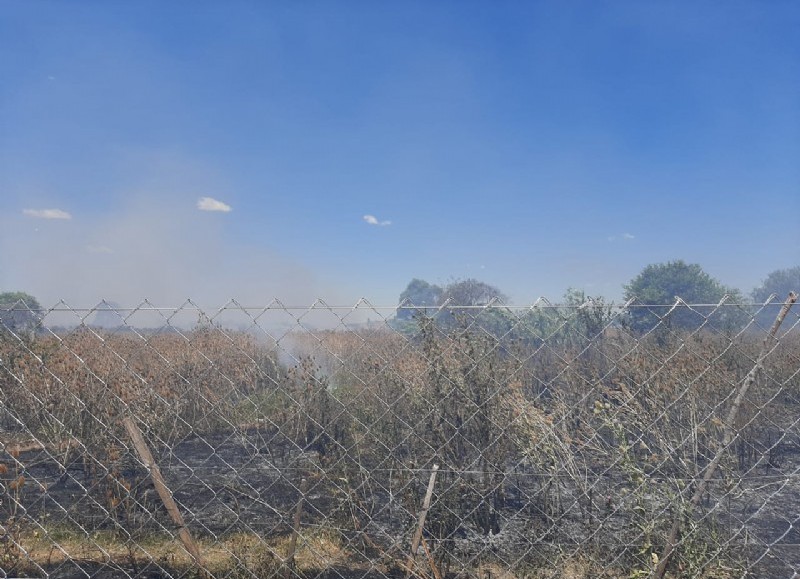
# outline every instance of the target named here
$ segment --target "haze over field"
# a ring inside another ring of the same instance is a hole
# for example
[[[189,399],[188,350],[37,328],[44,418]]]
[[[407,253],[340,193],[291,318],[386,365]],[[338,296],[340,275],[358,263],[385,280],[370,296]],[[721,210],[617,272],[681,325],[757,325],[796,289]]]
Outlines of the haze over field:
[[[489,3],[471,2],[329,3],[52,2],[4,1],[0,31],[0,291],[22,290],[49,307],[61,298],[76,306],[92,306],[103,298],[128,306],[147,298],[160,305],[178,306],[188,297],[214,307],[233,297],[248,305],[265,304],[275,297],[297,306],[321,297],[331,304],[354,304],[360,297],[390,307],[412,277],[443,285],[453,278],[479,278],[500,288],[518,305],[545,296],[556,302],[569,286],[619,301],[624,285],[648,264],[677,259],[700,264],[714,277],[747,293],[773,270],[797,265],[800,245],[800,6],[795,2],[585,2]]]

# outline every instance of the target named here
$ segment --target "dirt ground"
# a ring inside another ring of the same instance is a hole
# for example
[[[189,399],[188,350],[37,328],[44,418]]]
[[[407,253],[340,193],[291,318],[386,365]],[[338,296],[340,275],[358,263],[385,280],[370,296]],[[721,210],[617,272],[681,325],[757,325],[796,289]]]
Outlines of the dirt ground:
[[[357,504],[342,496],[346,485],[318,475],[326,469],[316,453],[298,451],[266,430],[254,429],[184,439],[167,451],[155,452],[157,461],[190,530],[212,556],[222,576],[233,578],[278,573],[289,548],[303,477],[308,481],[300,512],[301,545],[298,550],[296,571],[300,576],[376,578],[404,574],[401,566],[416,519],[416,513],[375,478],[369,495],[371,518],[366,525],[342,505]],[[30,444],[0,458],[8,466],[3,477],[1,550],[11,553],[14,540],[22,544],[32,565],[11,567],[8,559],[0,566],[5,576],[92,577],[192,577],[192,563],[174,538],[176,530],[156,492],[148,473],[132,456],[121,456],[110,471],[86,463],[77,452],[48,450]],[[575,557],[598,547],[598,541],[621,535],[627,522],[614,514],[611,506],[620,491],[618,481],[600,478],[596,481],[598,499],[594,527],[589,528],[572,489],[561,488],[563,510],[558,517],[558,529],[546,534],[547,518],[524,500],[542,490],[509,483],[508,499],[497,514],[498,530],[485,535],[466,517],[453,532],[448,565],[452,575],[476,574],[491,562],[496,571],[481,576],[492,577],[525,567],[532,568],[552,551]],[[741,555],[741,567],[727,575],[781,579],[793,577],[800,564],[800,445],[788,440],[782,448],[780,467],[754,469],[732,489],[714,489],[704,503],[705,512],[716,506],[719,535]],[[420,495],[427,481],[422,475],[411,484]],[[530,541],[531,536],[551,537],[552,545]],[[625,548],[613,544],[599,547],[606,551]],[[613,564],[605,569],[613,577]],[[23,476],[24,484],[13,486]]]

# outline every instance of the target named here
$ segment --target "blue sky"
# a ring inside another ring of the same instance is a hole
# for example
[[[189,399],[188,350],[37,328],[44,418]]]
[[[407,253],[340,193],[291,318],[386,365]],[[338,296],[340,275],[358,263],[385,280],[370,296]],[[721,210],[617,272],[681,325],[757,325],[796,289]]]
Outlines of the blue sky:
[[[49,306],[59,299],[88,306],[104,298],[127,304],[146,298],[169,306],[189,297],[214,305],[233,297],[256,304],[275,298],[303,305],[317,297],[345,305],[363,297],[390,306],[413,276],[443,284],[455,278],[475,277],[497,286],[520,305],[544,296],[556,302],[569,286],[619,301],[623,286],[647,264],[679,259],[699,264],[723,283],[749,291],[771,271],[800,264],[800,4],[793,2],[121,2],[0,1],[0,290],[27,290]]]

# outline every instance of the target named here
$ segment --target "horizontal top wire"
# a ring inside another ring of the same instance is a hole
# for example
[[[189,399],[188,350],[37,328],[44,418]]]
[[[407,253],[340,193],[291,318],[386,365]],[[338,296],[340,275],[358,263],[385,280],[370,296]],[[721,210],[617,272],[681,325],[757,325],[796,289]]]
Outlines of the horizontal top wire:
[[[499,304],[469,305],[449,304],[437,306],[395,305],[375,305],[364,302],[351,305],[336,305],[315,303],[303,305],[270,304],[264,305],[232,305],[201,307],[196,305],[178,306],[157,306],[153,305],[108,307],[104,306],[78,307],[63,305],[37,309],[36,311],[63,312],[93,312],[97,311],[124,312],[144,311],[161,312],[187,311],[206,312],[213,310],[230,310],[254,312],[266,310],[343,310],[368,309],[392,311],[401,310],[423,310],[431,312],[439,310],[483,310],[492,309],[523,310],[535,308],[551,309],[579,309],[589,307],[606,307],[614,309],[679,307],[698,308],[758,308],[766,306],[781,306],[782,302],[759,303],[749,302],[695,303],[678,301],[666,303],[645,303],[601,304],[597,302],[584,302],[580,304],[566,304],[539,302],[525,305],[513,304]],[[0,311],[32,311],[24,306],[15,305],[8,307],[0,307]]]

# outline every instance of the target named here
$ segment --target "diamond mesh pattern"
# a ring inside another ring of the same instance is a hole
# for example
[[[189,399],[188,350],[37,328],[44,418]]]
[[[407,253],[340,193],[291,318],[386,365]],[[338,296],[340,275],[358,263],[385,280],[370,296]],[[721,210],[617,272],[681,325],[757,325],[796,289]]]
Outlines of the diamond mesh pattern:
[[[536,577],[795,577],[800,562],[800,320],[794,308],[770,334],[779,305],[688,304],[678,299],[674,304],[609,306],[593,302],[566,307],[541,300],[529,307],[448,305],[399,320],[394,309],[362,302],[341,308],[318,301],[305,308],[275,302],[255,308],[233,301],[212,312],[188,301],[175,309],[144,302],[131,309],[75,309],[62,302],[47,311],[27,312],[22,304],[0,316],[0,577],[293,577]],[[36,322],[32,327],[19,324],[21,310]],[[412,552],[413,536],[422,532],[418,547]]]

